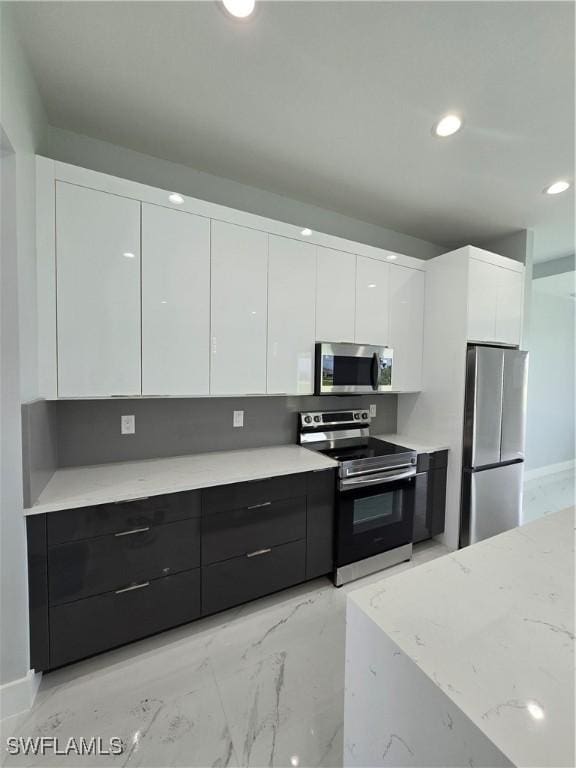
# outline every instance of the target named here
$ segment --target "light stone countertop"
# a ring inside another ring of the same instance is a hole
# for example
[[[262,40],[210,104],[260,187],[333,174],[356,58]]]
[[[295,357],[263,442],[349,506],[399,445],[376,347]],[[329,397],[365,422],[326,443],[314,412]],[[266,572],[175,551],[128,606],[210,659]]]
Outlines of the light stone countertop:
[[[387,433],[389,434],[374,435],[375,438],[388,442],[406,447],[419,453],[431,453],[439,451],[450,450],[450,445],[443,443],[437,443],[427,440],[396,433]]]
[[[57,470],[33,506],[24,510],[25,515],[40,514],[60,510],[70,509],[215,486],[332,468],[337,466],[337,462],[310,450],[294,445],[214,452],[173,457],[67,468]]]
[[[351,592],[348,599],[407,656],[515,766],[574,766],[574,510],[568,509],[512,530],[393,577]]]

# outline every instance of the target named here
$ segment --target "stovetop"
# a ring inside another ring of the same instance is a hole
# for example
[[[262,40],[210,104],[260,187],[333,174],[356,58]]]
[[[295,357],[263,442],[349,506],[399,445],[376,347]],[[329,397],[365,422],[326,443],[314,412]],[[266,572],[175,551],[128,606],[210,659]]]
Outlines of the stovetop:
[[[365,444],[346,447],[338,447],[331,449],[320,450],[319,452],[339,462],[351,461],[364,459],[402,454],[406,453],[410,454],[414,452],[409,448],[370,437]]]

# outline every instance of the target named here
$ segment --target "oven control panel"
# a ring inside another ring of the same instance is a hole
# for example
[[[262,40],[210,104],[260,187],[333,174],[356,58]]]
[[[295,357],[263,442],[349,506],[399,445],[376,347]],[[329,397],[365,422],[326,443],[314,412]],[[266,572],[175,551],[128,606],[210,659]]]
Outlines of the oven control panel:
[[[354,410],[315,412],[303,412],[299,414],[301,428],[308,428],[352,425],[356,426],[369,424],[371,419],[370,414],[368,409],[352,409]]]

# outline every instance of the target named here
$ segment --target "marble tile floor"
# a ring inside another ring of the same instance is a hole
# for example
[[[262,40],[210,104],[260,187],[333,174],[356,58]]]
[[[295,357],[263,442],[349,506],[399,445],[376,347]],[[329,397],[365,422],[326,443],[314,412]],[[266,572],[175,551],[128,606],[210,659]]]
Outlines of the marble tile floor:
[[[551,513],[560,511],[567,508],[576,506],[576,482],[574,470],[570,470],[526,481],[524,485],[523,508],[523,523],[527,523]]]
[[[413,561],[337,589],[326,579],[320,579],[45,675],[32,711],[1,723],[3,764],[25,766],[154,766],[158,768],[172,766],[286,766],[290,768],[342,766],[345,611],[346,594],[356,588],[416,566],[448,552],[446,548],[434,541],[416,545]],[[5,739],[9,736],[56,736],[62,746],[71,737],[121,737],[125,749],[120,756],[10,756],[4,751]]]

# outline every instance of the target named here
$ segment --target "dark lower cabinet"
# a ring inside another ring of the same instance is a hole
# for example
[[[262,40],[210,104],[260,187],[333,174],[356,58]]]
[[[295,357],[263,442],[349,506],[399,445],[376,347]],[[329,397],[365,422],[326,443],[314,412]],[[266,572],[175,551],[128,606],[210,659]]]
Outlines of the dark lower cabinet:
[[[202,568],[202,614],[210,614],[240,604],[298,583],[305,580],[306,542],[303,540],[284,544],[276,547],[262,549],[246,555],[221,562]]]
[[[200,517],[164,525],[137,528],[115,534],[61,544],[48,549],[49,587],[49,599],[51,604],[59,604],[118,589],[200,566]]]
[[[333,547],[335,470],[326,470],[125,502],[27,517],[30,612],[31,666],[38,671],[52,669],[101,652],[331,572],[333,568]]]
[[[329,573],[333,570],[334,560],[334,528],[336,476],[335,470],[325,470],[308,474],[307,499],[308,504],[306,534],[306,579],[312,579]]]
[[[269,500],[238,509],[204,515],[202,522],[202,564],[204,565],[245,555],[256,550],[273,547],[280,544],[306,537],[306,524],[307,502],[306,495],[273,501]]]
[[[435,453],[419,455],[417,468],[415,502],[414,530],[413,539],[415,543],[431,538],[442,533],[445,526],[446,488],[448,451],[440,451]]]
[[[120,591],[107,593],[71,603],[51,607],[50,612],[50,626],[51,666],[55,668],[195,619],[200,615],[200,569],[190,571],[155,580]]]
[[[85,508],[52,512],[47,515],[47,533],[49,546],[71,541],[109,534],[114,534],[149,526],[154,526],[194,517],[201,517],[201,491],[190,491],[138,499],[130,501],[104,504]]]

